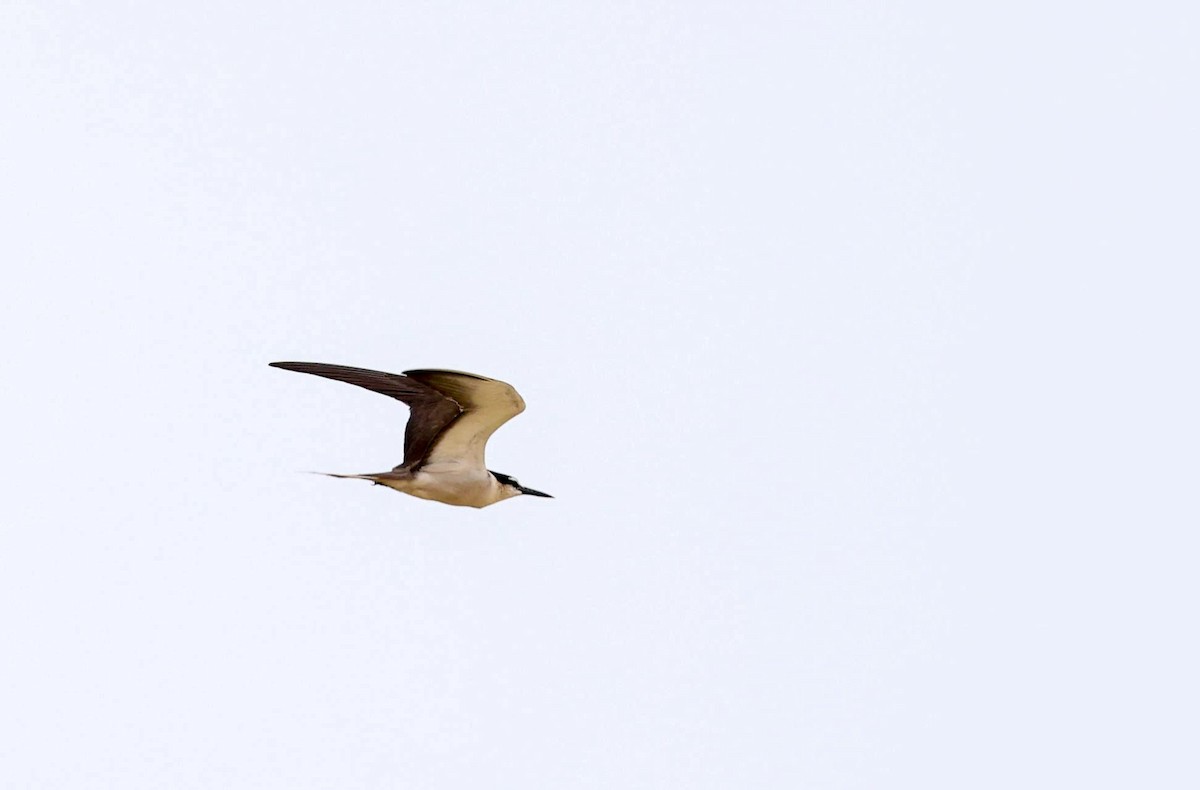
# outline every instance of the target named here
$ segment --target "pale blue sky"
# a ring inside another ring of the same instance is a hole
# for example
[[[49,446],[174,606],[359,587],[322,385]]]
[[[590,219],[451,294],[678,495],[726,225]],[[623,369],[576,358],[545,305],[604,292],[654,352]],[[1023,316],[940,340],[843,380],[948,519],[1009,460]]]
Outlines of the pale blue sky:
[[[0,317],[3,528],[0,534],[0,786],[51,788],[472,788],[846,788],[1183,787],[1196,783],[1196,421],[1197,13],[1189,4],[733,3],[80,3],[10,0],[0,8]],[[383,368],[452,367],[505,379],[522,391],[529,409],[492,439],[488,464],[558,498],[523,498],[475,512],[299,471],[376,472],[400,461],[405,408],[376,394],[266,367],[284,358]]]

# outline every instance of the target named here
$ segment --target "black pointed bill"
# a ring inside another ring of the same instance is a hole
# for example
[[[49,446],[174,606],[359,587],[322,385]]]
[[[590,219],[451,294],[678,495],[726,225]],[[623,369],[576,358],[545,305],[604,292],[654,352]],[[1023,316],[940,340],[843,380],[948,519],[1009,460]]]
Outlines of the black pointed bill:
[[[523,494],[547,498],[554,498],[552,495],[522,486],[517,485],[518,490]]]

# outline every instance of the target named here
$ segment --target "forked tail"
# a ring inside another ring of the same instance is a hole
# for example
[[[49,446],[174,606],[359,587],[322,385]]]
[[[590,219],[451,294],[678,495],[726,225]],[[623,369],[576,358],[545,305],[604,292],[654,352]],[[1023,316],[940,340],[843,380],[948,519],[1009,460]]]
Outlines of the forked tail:
[[[347,474],[331,473],[310,471],[305,473],[332,477],[342,479],[359,479],[371,481],[376,485],[382,485],[381,481],[387,473],[367,474]]]

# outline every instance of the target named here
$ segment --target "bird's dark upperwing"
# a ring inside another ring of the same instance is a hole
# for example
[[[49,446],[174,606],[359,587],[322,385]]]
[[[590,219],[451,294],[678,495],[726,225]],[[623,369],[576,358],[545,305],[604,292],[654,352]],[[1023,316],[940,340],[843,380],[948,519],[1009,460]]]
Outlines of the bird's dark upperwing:
[[[463,408],[452,398],[433,387],[409,376],[331,364],[299,362],[272,362],[271,366],[287,370],[311,374],[355,385],[399,400],[409,406],[411,413],[405,431],[404,461],[400,468],[416,468],[424,460],[437,436],[463,412]]]

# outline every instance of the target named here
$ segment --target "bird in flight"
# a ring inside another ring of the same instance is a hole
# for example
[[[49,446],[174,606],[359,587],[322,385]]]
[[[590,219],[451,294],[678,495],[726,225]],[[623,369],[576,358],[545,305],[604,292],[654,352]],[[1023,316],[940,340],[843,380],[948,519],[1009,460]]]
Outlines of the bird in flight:
[[[521,486],[515,478],[486,469],[484,458],[485,444],[496,429],[525,409],[524,401],[510,384],[470,373],[436,369],[412,370],[397,374],[331,364],[298,362],[272,362],[273,367],[315,375],[359,386],[401,401],[411,408],[405,433],[404,462],[390,471],[370,474],[328,474],[332,477],[367,480],[414,496],[454,505],[480,508],[523,494],[552,499],[551,495]]]

